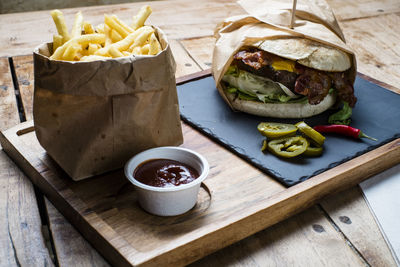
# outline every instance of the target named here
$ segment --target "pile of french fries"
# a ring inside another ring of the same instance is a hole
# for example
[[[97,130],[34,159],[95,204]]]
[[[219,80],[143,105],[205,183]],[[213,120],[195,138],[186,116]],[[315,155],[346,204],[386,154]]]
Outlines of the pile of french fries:
[[[129,26],[122,21],[115,15],[104,15],[104,24],[100,24],[95,27],[88,22],[84,21],[81,12],[76,13],[74,23],[70,33],[69,34],[62,11],[56,10],[52,10],[51,15],[57,28],[58,34],[53,36],[53,53],[49,58],[53,60],[78,61],[91,61],[135,55],[157,55],[162,49],[154,30],[151,26],[144,26],[145,22],[153,10],[148,6],[143,6],[133,20],[132,24]]]

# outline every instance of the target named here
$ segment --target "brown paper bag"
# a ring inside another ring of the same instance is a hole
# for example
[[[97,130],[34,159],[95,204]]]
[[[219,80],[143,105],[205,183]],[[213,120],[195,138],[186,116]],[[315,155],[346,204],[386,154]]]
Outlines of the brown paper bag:
[[[223,76],[233,60],[233,55],[243,46],[250,45],[262,40],[289,37],[300,37],[316,41],[329,46],[335,47],[349,53],[352,57],[351,79],[353,83],[356,75],[356,61],[354,53],[351,48],[346,45],[344,36],[332,11],[328,4],[323,0],[297,0],[296,18],[294,28],[290,29],[292,2],[294,0],[242,0],[238,2],[248,13],[248,14],[228,18],[216,28],[216,36],[217,39],[213,54],[212,72],[219,92],[226,102],[231,105],[224,93],[220,83]]]
[[[181,144],[183,140],[175,80],[175,62],[166,38],[162,31],[155,28],[163,50],[157,56],[135,56],[92,62],[73,62],[49,60],[52,44],[43,44],[34,50],[34,72],[35,78],[33,111],[35,128],[39,142],[48,153],[65,171],[73,180],[79,180],[108,171],[123,167],[127,160],[137,153],[152,147]]]

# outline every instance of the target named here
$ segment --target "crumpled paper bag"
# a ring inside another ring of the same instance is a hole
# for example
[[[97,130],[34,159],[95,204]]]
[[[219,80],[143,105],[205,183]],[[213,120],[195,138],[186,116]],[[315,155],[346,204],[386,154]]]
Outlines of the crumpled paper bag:
[[[79,180],[123,167],[127,160],[134,155],[149,148],[170,145],[180,145],[183,141],[175,79],[176,65],[165,35],[160,29],[155,28],[163,50],[157,56],[135,56],[89,62],[73,62],[49,60],[52,44],[42,44],[34,50],[34,75],[35,79],[33,113],[36,134],[40,143],[47,152],[73,180]]]
[[[218,25],[215,31],[216,41],[213,53],[212,73],[216,83],[219,93],[228,104],[232,107],[224,92],[220,83],[223,76],[233,60],[233,56],[239,51],[241,47],[250,45],[262,40],[271,39],[277,39],[286,37],[299,37],[309,39],[330,46],[335,47],[349,53],[352,59],[351,75],[350,79],[354,82],[356,74],[356,60],[355,55],[351,48],[346,44],[344,36],[334,15],[329,5],[323,0],[298,0],[295,15],[296,20],[293,29],[290,28],[291,14],[292,10],[293,0],[240,0],[238,2],[248,14],[236,16],[225,19],[225,21]]]

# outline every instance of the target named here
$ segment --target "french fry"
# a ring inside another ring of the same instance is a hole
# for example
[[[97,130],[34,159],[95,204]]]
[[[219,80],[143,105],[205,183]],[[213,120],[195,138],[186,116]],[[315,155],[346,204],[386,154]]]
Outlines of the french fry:
[[[112,44],[113,42],[111,38],[111,30],[112,30],[109,26],[105,24],[104,27],[105,36],[106,36],[105,46],[108,46]]]
[[[63,41],[63,37],[60,35],[53,35],[53,52],[60,46],[62,45]]]
[[[147,40],[152,33],[154,33],[154,29],[151,27],[149,26],[145,26],[140,28],[137,30],[143,29],[143,30],[135,39],[132,45],[131,46],[132,49],[137,46],[141,46],[144,45]]]
[[[128,32],[130,33],[134,32],[134,29],[133,29],[122,21],[115,15],[112,15],[111,18],[118,24]]]
[[[87,56],[83,53],[83,50],[79,50],[81,51],[78,51],[75,55],[73,60],[76,61],[80,61],[80,60],[83,56]]]
[[[105,28],[104,30],[105,24],[100,24],[96,26],[96,31],[97,33],[101,33],[105,34]]]
[[[94,33],[94,31],[93,27],[89,22],[85,21],[83,23],[83,27],[85,34],[90,34]]]
[[[90,43],[101,44],[105,43],[105,35],[103,34],[89,34],[87,35],[82,35],[78,37],[71,39],[67,42],[62,45],[62,46],[58,47],[51,57],[49,58],[54,60],[58,60],[62,59],[63,55],[64,54],[66,50],[71,44],[76,43],[82,46],[87,45]]]
[[[131,26],[132,29],[136,30],[141,27],[145,25],[144,24],[147,19],[152,12],[152,10],[149,5],[144,5],[140,10],[137,15],[133,17],[133,22]]]
[[[67,42],[70,38],[63,14],[60,10],[53,10],[52,12],[51,10],[51,15],[55,24],[59,35],[61,35],[63,38],[63,43]]]
[[[105,18],[105,24],[109,26],[111,29],[115,29],[124,39],[127,35],[128,37],[129,32],[126,30],[120,25],[116,22],[109,16],[105,14],[104,16]]]
[[[110,46],[109,51],[108,49],[109,54],[114,58],[121,57],[125,56],[114,46]]]
[[[122,37],[116,30],[112,29],[111,28],[111,33],[110,37],[113,43],[117,42],[123,39]]]
[[[138,47],[134,47],[132,50],[132,54],[135,55],[141,55],[141,47],[137,46]]]
[[[149,40],[150,46],[149,51],[149,55],[155,55],[159,53],[162,49],[160,44],[157,38],[153,32],[150,36],[150,42]]]
[[[151,26],[143,26],[146,20],[153,10],[148,6],[143,6],[134,18],[134,22],[131,27],[126,24],[115,15],[104,15],[104,24],[97,25],[95,29],[89,22],[83,21],[83,17],[80,11],[76,13],[74,23],[70,33],[68,32],[62,12],[54,9],[51,13],[59,34],[53,36],[53,54],[49,59],[56,60],[69,60],[90,61],[134,55],[154,55],[158,53],[162,50],[161,46]]]
[[[132,33],[130,34],[124,39],[114,44],[119,51],[129,50],[128,49],[129,47],[134,44],[139,37],[145,32],[148,32],[153,30],[153,28],[149,26],[145,26],[138,29]]]
[[[127,37],[122,40],[111,45],[105,47],[96,51],[95,55],[105,56],[109,54],[108,49],[112,46],[116,48],[117,50],[122,51],[126,51],[133,44],[140,34],[141,34],[145,31],[153,30],[150,26],[145,26],[128,35]]]
[[[140,52],[142,53],[140,54],[147,55],[148,55],[150,50],[150,44],[146,44],[142,46]]]
[[[110,45],[108,46],[107,46],[97,50],[94,54],[95,55],[102,56],[106,57],[109,56],[109,52],[108,54],[109,48],[112,46]]]
[[[64,60],[69,61],[73,61],[75,58],[78,52],[82,51],[82,46],[76,43],[73,43],[69,44],[64,53],[61,59]]]
[[[83,56],[80,60],[80,61],[84,61],[86,62],[100,60],[108,59],[110,57],[106,57],[95,55],[89,55],[87,56]]]
[[[88,50],[88,55],[94,55],[95,52],[101,48],[102,47],[98,44],[93,44],[91,42],[88,46],[87,52]]]
[[[106,36],[106,43],[105,41],[104,46],[108,46],[112,44],[111,33],[111,29],[112,28],[108,27],[108,25],[104,24],[104,33]]]
[[[74,38],[80,36],[82,31],[83,19],[81,11],[80,11],[75,14],[75,19],[71,32],[71,38]]]

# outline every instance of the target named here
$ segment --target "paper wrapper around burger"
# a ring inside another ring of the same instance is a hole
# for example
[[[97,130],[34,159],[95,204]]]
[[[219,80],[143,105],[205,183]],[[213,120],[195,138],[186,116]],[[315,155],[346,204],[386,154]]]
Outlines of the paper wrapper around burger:
[[[269,0],[243,0],[238,2],[248,14],[228,18],[216,28],[215,34],[217,38],[213,54],[212,72],[219,92],[226,102],[232,107],[231,103],[223,91],[224,90],[221,84],[222,77],[230,65],[234,56],[242,47],[257,44],[261,44],[263,40],[283,39],[300,37],[320,43],[327,46],[336,48],[348,53],[351,59],[350,80],[354,82],[356,74],[356,61],[354,53],[346,44],[343,34],[331,9],[325,1],[317,0],[297,0],[296,18],[293,30],[290,27],[292,4],[292,0],[279,1]],[[302,46],[298,50],[298,58],[305,59],[314,53],[314,48]],[[273,50],[280,49],[284,53],[284,49],[278,42]]]
[[[157,27],[156,32],[164,51],[155,56],[135,56],[92,62],[73,62],[49,60],[52,44],[43,44],[34,50],[34,68],[35,80],[33,113],[36,133],[40,143],[47,152],[73,180],[79,180],[123,167],[129,158],[137,153],[149,148],[170,145],[180,145],[183,141],[175,79],[175,63],[165,35]]]

